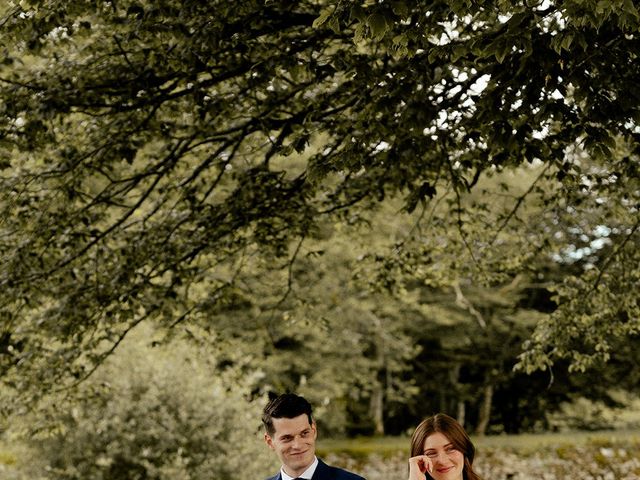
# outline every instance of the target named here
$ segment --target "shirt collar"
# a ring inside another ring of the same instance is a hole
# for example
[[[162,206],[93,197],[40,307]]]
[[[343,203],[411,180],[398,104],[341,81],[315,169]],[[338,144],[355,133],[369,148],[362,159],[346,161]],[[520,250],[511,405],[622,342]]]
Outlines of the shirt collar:
[[[292,477],[285,472],[283,466],[281,469],[281,480],[294,480],[294,478],[298,478],[302,479],[311,480],[313,475],[314,474],[319,462],[317,457],[314,455],[314,460],[310,466],[298,477]]]

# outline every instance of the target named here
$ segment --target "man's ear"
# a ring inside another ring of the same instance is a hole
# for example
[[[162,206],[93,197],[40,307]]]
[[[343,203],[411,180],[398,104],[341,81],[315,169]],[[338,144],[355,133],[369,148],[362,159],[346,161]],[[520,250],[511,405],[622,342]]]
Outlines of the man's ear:
[[[317,428],[315,420],[313,420],[311,424],[312,429],[314,433],[314,439],[317,438]]]
[[[275,448],[273,444],[273,440],[269,434],[265,432],[264,437],[265,442],[273,451]]]

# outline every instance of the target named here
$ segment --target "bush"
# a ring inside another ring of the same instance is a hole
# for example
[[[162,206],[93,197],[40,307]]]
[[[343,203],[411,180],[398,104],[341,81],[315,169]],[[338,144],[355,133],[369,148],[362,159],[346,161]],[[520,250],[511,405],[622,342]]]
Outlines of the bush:
[[[142,339],[148,338],[148,332],[139,332],[136,338],[131,340],[92,377],[90,383],[83,386],[77,404],[59,417],[58,433],[38,442],[40,453],[48,462],[48,478],[63,480],[165,480],[236,479],[239,472],[248,477],[262,477],[273,468],[273,461],[259,434],[260,415],[263,401],[248,401],[245,387],[230,372],[221,377],[207,360],[206,354],[183,342],[175,341],[166,346],[150,348]]]
[[[558,411],[548,414],[548,424],[556,431],[616,429],[637,428],[640,417],[640,403],[632,393],[621,391],[614,391],[609,394],[616,399],[620,406],[616,407],[607,406],[604,402],[591,400],[580,396],[571,402],[562,403]]]

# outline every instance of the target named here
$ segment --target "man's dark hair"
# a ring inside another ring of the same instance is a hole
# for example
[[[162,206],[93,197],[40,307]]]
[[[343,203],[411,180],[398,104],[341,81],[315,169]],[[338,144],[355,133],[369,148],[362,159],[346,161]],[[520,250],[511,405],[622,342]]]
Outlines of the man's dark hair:
[[[271,436],[276,432],[273,423],[273,418],[294,418],[306,413],[310,425],[312,422],[312,408],[310,403],[304,398],[292,393],[285,393],[270,400],[263,410],[262,421],[267,433]]]

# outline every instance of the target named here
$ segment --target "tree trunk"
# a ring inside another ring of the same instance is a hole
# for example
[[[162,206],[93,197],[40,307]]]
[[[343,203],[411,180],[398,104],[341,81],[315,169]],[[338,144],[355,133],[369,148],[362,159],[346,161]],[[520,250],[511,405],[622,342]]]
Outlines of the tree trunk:
[[[384,435],[384,415],[383,417],[384,409],[384,390],[382,385],[377,384],[372,391],[370,402],[370,410],[374,425],[374,433],[377,435]]]
[[[476,435],[482,436],[485,435],[490,419],[490,415],[492,403],[493,391],[493,384],[487,384],[484,389],[484,394],[480,408],[478,421],[477,426],[475,431]]]
[[[456,418],[460,424],[464,427],[466,411],[466,408],[463,396],[463,388],[459,380],[461,369],[461,364],[457,364],[451,368],[449,372],[449,379],[452,385],[456,396],[455,403],[457,412],[456,413]]]
[[[465,402],[463,400],[459,400],[457,404],[457,413],[456,417],[459,423],[464,427],[465,422],[466,410]]]
[[[377,366],[377,380],[374,386],[371,394],[370,407],[370,413],[374,423],[374,435],[384,435],[385,431],[384,422],[384,411],[386,380],[386,373],[387,369],[385,353],[384,328],[382,321],[378,316],[372,313],[371,316],[375,326],[376,333],[374,337]]]

